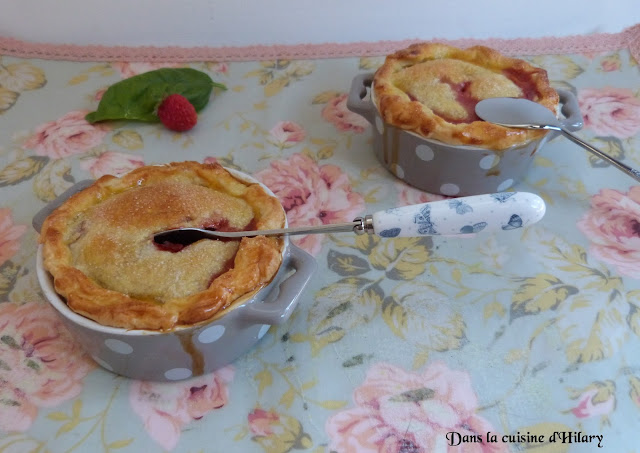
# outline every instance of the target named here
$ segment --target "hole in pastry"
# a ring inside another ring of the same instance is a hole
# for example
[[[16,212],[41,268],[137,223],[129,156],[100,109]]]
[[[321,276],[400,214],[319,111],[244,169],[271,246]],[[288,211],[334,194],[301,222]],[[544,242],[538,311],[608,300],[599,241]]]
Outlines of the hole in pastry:
[[[163,240],[162,242],[158,242],[155,238],[153,239],[155,247],[159,250],[174,253],[180,252],[182,250],[186,247],[200,240],[203,240],[201,235],[198,232],[186,230],[172,233],[171,240]],[[215,228],[210,230],[215,231]]]
[[[171,233],[171,240],[167,240],[157,241],[154,236],[152,240],[158,250],[174,253],[179,252],[190,245],[201,240],[214,240],[224,242],[234,241],[239,242],[241,238],[209,238],[203,239],[200,233],[196,231],[186,230]],[[244,227],[240,229],[230,227],[227,219],[220,219],[222,220],[208,222],[198,228],[214,231],[232,232],[237,231],[248,231],[256,229],[256,223],[254,218]]]

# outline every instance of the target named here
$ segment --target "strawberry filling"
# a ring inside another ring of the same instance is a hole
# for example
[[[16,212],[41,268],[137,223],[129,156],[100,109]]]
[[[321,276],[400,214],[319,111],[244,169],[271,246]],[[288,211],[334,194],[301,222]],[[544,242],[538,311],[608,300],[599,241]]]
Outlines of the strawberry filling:
[[[471,81],[466,81],[458,83],[454,83],[448,80],[442,80],[442,82],[448,84],[455,94],[455,98],[458,104],[463,107],[467,114],[465,118],[455,118],[445,112],[435,111],[435,113],[449,123],[455,124],[470,123],[476,121],[481,121],[475,111],[476,104],[482,99],[475,98],[470,91]],[[534,83],[529,75],[509,68],[503,70],[503,74],[513,82],[523,93],[521,97],[530,100],[534,100],[539,94]],[[414,95],[408,94],[411,100],[418,100]]]
[[[179,252],[192,243],[196,242],[188,231],[186,231],[182,234],[177,236],[171,241],[164,241],[160,243],[153,241],[156,248],[161,251],[167,251],[173,253]],[[241,231],[248,231],[255,230],[257,226],[254,218],[246,225],[240,229],[231,227],[227,219],[218,219],[203,223],[199,228],[214,231],[228,232]],[[216,240],[224,242],[233,241],[240,241],[240,238],[225,238],[221,237],[216,239]]]
[[[518,86],[523,93],[523,98],[530,100],[534,100],[540,96],[540,94],[537,89],[534,82],[528,73],[516,70],[512,68],[508,68],[503,70],[503,74],[508,78],[516,85]]]

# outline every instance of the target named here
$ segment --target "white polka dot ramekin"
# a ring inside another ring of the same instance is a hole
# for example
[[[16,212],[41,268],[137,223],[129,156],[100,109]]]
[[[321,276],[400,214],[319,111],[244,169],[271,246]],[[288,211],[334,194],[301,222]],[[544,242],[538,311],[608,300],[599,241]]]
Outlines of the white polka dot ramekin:
[[[136,379],[156,381],[174,381],[209,373],[230,363],[251,349],[267,332],[271,326],[283,323],[288,319],[301,297],[317,266],[314,258],[285,239],[282,264],[277,274],[270,284],[255,293],[236,302],[221,315],[207,322],[166,332],[142,330],[129,330],[102,325],[74,312],[56,292],[51,275],[44,269],[41,245],[38,249],[36,267],[38,280],[45,298],[57,312],[70,332],[80,343],[97,364],[114,373]],[[74,192],[73,187],[60,197],[68,197]],[[78,188],[86,187],[85,181],[78,183]],[[46,216],[41,212],[37,217],[41,220]],[[60,200],[55,200],[52,205],[59,204]],[[39,229],[34,218],[34,228]]]
[[[541,139],[533,141],[501,151],[469,146],[451,145],[434,140],[427,139],[415,133],[397,128],[384,122],[370,95],[373,91],[371,87],[374,73],[367,73],[356,76],[353,80],[347,103],[348,109],[361,115],[373,125],[373,149],[380,162],[396,177],[419,189],[432,193],[448,196],[465,196],[499,192],[509,189],[518,182],[530,164],[536,152],[548,141],[556,137],[559,132],[551,131]],[[583,122],[576,98],[570,91],[557,90],[560,96],[562,115],[561,122],[567,130],[574,131],[581,129]]]

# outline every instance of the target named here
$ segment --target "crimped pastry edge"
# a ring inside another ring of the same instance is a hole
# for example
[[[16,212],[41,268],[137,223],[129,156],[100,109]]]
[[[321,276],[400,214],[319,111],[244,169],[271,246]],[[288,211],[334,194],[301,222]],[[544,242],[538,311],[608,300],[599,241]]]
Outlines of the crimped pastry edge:
[[[285,227],[286,217],[279,201],[260,184],[244,180],[241,176],[228,171],[218,164],[203,164],[196,162],[174,162],[168,164],[147,166],[136,169],[120,177],[108,175],[102,177],[89,187],[71,197],[49,215],[43,224],[39,240],[42,246],[44,268],[51,274],[56,292],[64,299],[71,310],[105,326],[133,329],[167,331],[175,328],[193,325],[220,317],[222,313],[240,299],[245,300],[270,283],[281,265],[286,243],[282,238],[260,236],[242,239],[234,260],[234,267],[216,278],[207,289],[187,297],[172,299],[161,304],[156,301],[144,300],[104,288],[73,266],[70,249],[64,241],[65,226],[69,217],[94,205],[111,195],[136,186],[140,180],[187,171],[220,185],[220,177],[228,182],[235,181],[257,189],[252,189],[264,214],[263,219],[271,218],[268,228]],[[262,227],[260,219],[257,224],[258,229]],[[274,225],[273,218],[279,219]]]
[[[372,96],[374,104],[385,123],[449,145],[461,145],[501,151],[542,138],[548,131],[509,128],[482,121],[457,124],[449,123],[418,101],[412,101],[407,94],[393,85],[393,74],[404,67],[429,60],[445,58],[452,58],[476,64],[480,66],[498,70],[509,69],[529,74],[541,98],[535,100],[556,114],[559,102],[559,97],[556,91],[550,86],[546,70],[534,66],[523,60],[505,56],[493,49],[483,46],[474,46],[463,50],[443,43],[417,43],[387,56],[384,63],[375,73],[372,85]]]

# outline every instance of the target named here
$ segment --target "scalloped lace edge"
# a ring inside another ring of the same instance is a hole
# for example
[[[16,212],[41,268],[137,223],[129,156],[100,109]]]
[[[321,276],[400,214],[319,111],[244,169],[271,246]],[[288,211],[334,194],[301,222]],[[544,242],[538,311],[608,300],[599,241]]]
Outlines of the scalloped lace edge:
[[[282,45],[259,45],[235,47],[213,47],[205,46],[189,47],[167,46],[114,46],[58,44],[29,42],[7,37],[0,36],[0,55],[53,60],[86,61],[136,61],[174,63],[202,61],[246,61],[284,59],[307,59],[384,56],[413,43],[424,41],[418,39],[398,41]],[[507,55],[516,56],[554,54],[585,54],[628,49],[635,60],[640,61],[640,23],[617,33],[603,33],[557,37],[502,39],[495,38],[485,39],[431,40],[447,43],[459,47],[466,47],[474,45],[483,45],[491,47]]]

